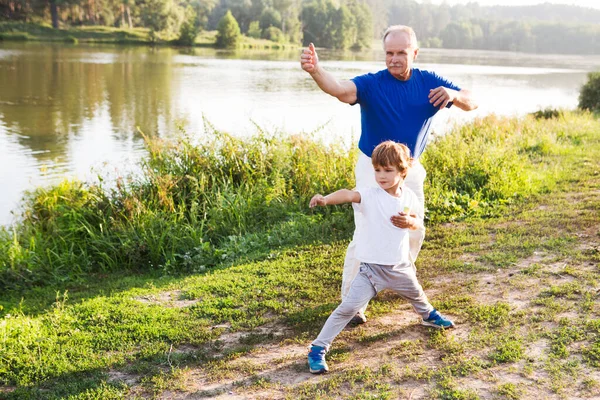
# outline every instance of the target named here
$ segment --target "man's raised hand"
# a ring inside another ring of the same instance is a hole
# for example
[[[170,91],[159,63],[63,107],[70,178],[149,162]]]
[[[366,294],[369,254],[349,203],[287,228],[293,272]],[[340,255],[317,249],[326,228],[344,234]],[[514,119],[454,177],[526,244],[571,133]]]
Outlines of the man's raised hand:
[[[303,70],[309,73],[313,73],[317,71],[318,58],[316,50],[314,44],[310,43],[308,48],[303,50],[301,56],[301,66]]]
[[[441,86],[434,89],[430,90],[429,96],[429,100],[432,105],[440,110],[447,106],[448,103],[455,100],[457,91]]]

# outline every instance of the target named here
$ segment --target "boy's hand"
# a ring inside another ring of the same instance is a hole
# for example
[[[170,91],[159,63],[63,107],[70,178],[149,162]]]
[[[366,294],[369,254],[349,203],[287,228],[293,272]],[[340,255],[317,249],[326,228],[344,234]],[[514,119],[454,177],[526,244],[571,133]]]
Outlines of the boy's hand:
[[[403,229],[414,229],[415,223],[415,219],[405,212],[400,212],[396,215],[394,215],[390,218],[391,222],[395,227]]]
[[[309,207],[312,208],[316,206],[326,206],[327,204],[325,197],[319,194],[318,194],[314,196],[313,197],[310,201]]]

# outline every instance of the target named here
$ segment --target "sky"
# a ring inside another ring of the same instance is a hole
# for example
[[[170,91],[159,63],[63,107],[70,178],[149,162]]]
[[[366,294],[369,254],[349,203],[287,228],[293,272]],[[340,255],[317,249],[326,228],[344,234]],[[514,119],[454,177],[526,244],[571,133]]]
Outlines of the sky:
[[[600,0],[445,0],[446,3],[451,5],[458,4],[465,4],[471,2],[477,2],[483,6],[494,5],[516,6],[519,5],[532,5],[544,3],[563,4],[575,5],[585,7],[589,7],[597,9],[600,9]],[[434,3],[438,4],[443,2],[443,0],[429,0]]]

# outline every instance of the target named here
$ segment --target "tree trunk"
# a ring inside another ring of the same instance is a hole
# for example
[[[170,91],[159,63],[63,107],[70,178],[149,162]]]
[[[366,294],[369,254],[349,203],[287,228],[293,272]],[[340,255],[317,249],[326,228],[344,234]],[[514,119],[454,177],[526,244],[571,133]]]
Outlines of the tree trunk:
[[[120,28],[123,29],[125,25],[125,8],[124,4],[122,4],[120,5],[121,15]]]
[[[94,0],[89,0],[88,3],[89,10],[88,13],[88,17],[91,22],[95,25],[96,23],[96,13],[95,4]]]
[[[59,25],[58,24],[58,8],[56,2],[56,0],[50,0],[50,8],[52,21],[52,25],[54,29],[58,29]]]
[[[132,22],[130,9],[129,5],[126,5],[125,7],[127,19],[128,21],[129,29],[132,29],[133,27]]]

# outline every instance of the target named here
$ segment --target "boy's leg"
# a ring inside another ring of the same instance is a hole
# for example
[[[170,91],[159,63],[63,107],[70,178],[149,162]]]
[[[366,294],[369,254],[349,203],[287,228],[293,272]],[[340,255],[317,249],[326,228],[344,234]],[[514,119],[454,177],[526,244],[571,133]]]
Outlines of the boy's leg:
[[[419,282],[416,275],[416,270],[413,264],[405,264],[394,266],[390,273],[389,287],[411,303],[416,313],[420,315],[423,319],[427,319],[434,308],[430,303]]]
[[[375,296],[377,292],[367,275],[369,270],[367,265],[361,264],[359,273],[353,281],[349,291],[342,302],[329,317],[318,336],[316,340],[312,342],[312,345],[322,347],[328,350],[335,337],[339,334],[358,311],[367,304],[369,300]]]
[[[446,329],[454,327],[454,323],[449,319],[440,314],[429,302],[416,277],[416,269],[413,264],[408,264],[394,266],[390,275],[391,279],[389,279],[390,284],[389,288],[394,290],[399,294],[410,302],[414,309],[422,318],[421,324],[439,329]]]
[[[412,168],[411,167],[405,180],[405,185],[413,191],[421,204],[422,210],[424,210],[424,181],[426,177],[426,172],[424,168],[418,160],[414,160]],[[421,248],[425,235],[425,226],[422,229],[409,231],[409,244],[411,260],[415,263]]]
[[[362,222],[362,214],[358,212],[354,212],[355,226],[355,231],[352,240],[347,249],[343,269],[341,293],[343,301],[349,291],[353,281],[360,269],[360,262],[354,256],[356,243],[355,240],[361,228]],[[374,175],[374,171],[372,166],[371,159],[361,152],[355,167],[356,187],[377,187]],[[364,311],[368,303],[363,306],[360,311],[364,314]]]

